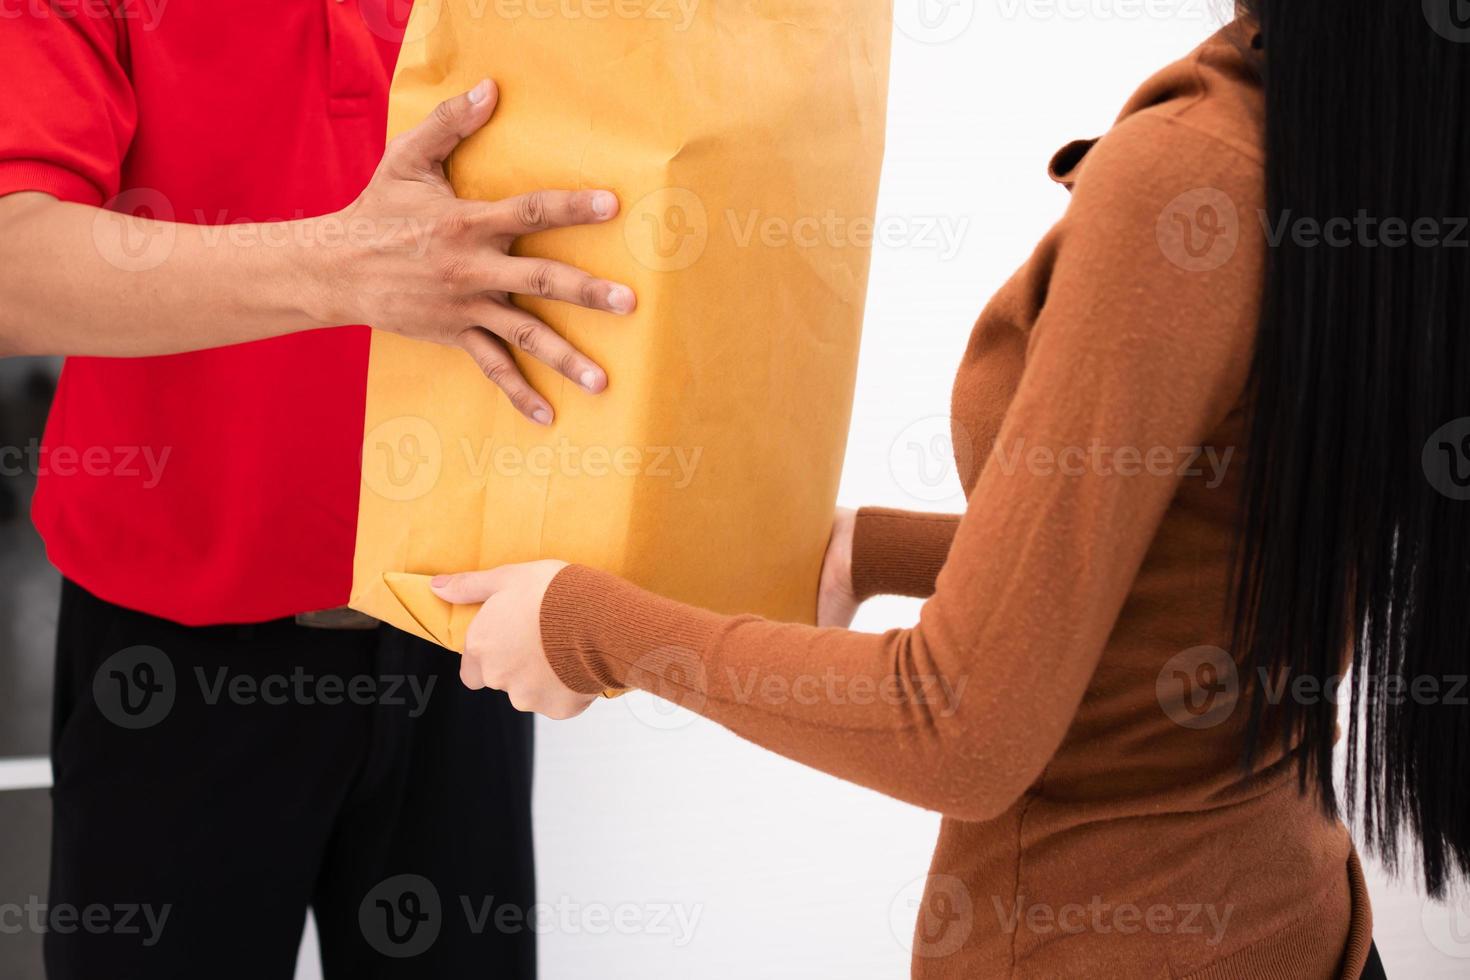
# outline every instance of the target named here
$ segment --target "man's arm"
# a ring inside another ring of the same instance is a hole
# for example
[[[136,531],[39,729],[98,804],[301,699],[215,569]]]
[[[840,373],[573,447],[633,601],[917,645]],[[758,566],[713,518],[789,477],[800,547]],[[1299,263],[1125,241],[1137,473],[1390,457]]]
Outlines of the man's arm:
[[[327,323],[315,320],[312,311],[324,309],[320,276],[294,247],[259,248],[240,245],[245,236],[235,231],[206,241],[210,228],[158,222],[58,200],[44,193],[22,192],[0,198],[0,337],[0,354],[94,355],[127,357],[175,353],[267,338]],[[266,229],[246,228],[254,238]]]
[[[497,203],[457,200],[444,174],[443,163],[459,143],[486,123],[495,110],[497,89],[484,82],[475,91],[442,104],[426,122],[391,143],[369,185],[352,205],[336,214],[290,222],[210,227],[156,221],[63,201],[39,192],[0,196],[0,354],[132,356],[178,353],[257,340],[308,329],[357,323],[465,349],[526,416],[544,423],[551,421],[551,408],[530,386],[515,365],[507,343],[549,364],[585,389],[598,392],[606,386],[605,373],[550,328],[509,301],[505,294],[537,295],[617,314],[633,311],[633,291],[555,262],[510,256],[510,245],[522,235],[557,227],[605,222],[617,214],[616,196],[602,191],[544,191]]]

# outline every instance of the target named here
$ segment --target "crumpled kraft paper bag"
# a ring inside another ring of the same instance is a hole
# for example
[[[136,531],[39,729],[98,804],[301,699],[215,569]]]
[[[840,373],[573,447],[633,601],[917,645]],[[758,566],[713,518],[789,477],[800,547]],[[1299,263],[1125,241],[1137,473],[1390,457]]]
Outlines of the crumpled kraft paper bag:
[[[551,231],[522,241],[519,254],[556,258],[636,289],[640,309],[625,319],[544,301],[520,301],[607,369],[610,389],[594,397],[528,357],[517,359],[558,413],[550,430],[523,420],[462,352],[375,331],[372,338],[352,607],[461,653],[474,608],[450,607],[427,589],[431,575],[553,556],[610,571],[663,595],[713,609],[811,623],[848,430],[884,138],[891,13],[886,0],[421,0],[409,22],[392,89],[388,135],[416,126],[438,103],[492,76],[502,92],[496,117],[449,160],[448,175],[460,197],[493,200],[541,188],[611,188],[624,204],[619,218],[604,226]]]

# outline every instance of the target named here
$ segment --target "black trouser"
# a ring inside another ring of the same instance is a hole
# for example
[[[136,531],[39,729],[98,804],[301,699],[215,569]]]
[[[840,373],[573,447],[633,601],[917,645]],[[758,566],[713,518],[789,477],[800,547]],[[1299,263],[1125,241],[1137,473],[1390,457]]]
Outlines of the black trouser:
[[[1360,980],[1387,980],[1386,973],[1381,961],[1375,942],[1370,947],[1369,956]]]
[[[391,628],[352,632],[304,628],[289,620],[254,626],[190,628],[120,609],[66,582],[60,616],[53,730],[54,810],[46,962],[52,980],[290,979],[308,905],[314,908],[327,980],[370,978],[530,978],[535,970],[535,937],[524,925],[535,896],[530,817],[532,723],[496,692],[472,693],[461,687],[456,657]]]

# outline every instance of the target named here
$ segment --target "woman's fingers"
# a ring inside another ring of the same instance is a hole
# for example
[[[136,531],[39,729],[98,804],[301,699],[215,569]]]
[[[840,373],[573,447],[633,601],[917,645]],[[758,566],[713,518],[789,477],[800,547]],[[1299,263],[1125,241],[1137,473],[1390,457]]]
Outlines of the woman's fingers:
[[[572,191],[543,190],[489,204],[484,211],[486,224],[494,234],[515,238],[549,229],[606,222],[617,215],[619,208],[618,198],[609,191]]]
[[[461,660],[460,678],[465,687],[470,690],[482,690],[487,686],[484,680],[479,657],[467,654]]]
[[[484,375],[504,392],[516,409],[529,419],[542,425],[550,425],[554,417],[550,405],[531,387],[502,341],[485,330],[475,327],[463,331],[458,338],[459,344],[474,360]]]
[[[502,566],[493,569],[437,576],[430,581],[430,588],[440,598],[455,605],[467,605],[485,602],[512,581],[517,566]]]
[[[605,389],[607,381],[605,374],[597,364],[570,344],[567,340],[543,322],[509,303],[491,302],[486,307],[480,325],[512,347],[544,363],[589,392],[598,393]]]
[[[553,721],[567,721],[580,716],[594,703],[595,699],[580,697],[558,698],[548,700],[546,707],[538,713]]]

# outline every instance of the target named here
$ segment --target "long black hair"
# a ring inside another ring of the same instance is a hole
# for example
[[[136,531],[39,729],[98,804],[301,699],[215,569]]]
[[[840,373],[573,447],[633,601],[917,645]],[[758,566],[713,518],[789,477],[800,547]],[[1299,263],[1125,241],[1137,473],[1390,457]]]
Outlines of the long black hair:
[[[1470,232],[1470,21],[1459,16],[1457,0],[1245,0],[1241,5],[1259,29],[1257,57],[1266,95],[1266,217],[1277,231],[1312,222],[1332,236],[1284,235],[1270,242],[1252,384],[1253,412],[1236,568],[1235,637],[1252,684],[1247,761],[1276,739],[1299,747],[1302,788],[1317,791],[1329,811],[1357,818],[1368,845],[1393,870],[1416,854],[1428,893],[1438,896],[1470,869],[1470,570]],[[1351,652],[1351,711],[1344,798],[1334,788],[1335,697],[1281,694],[1281,678],[1331,682]]]

